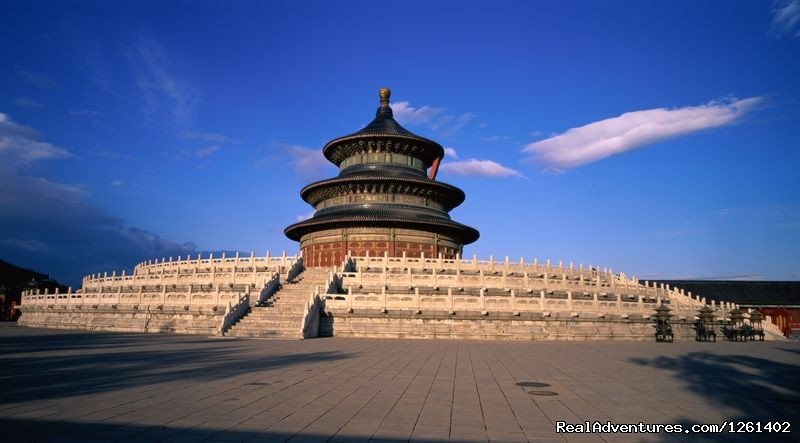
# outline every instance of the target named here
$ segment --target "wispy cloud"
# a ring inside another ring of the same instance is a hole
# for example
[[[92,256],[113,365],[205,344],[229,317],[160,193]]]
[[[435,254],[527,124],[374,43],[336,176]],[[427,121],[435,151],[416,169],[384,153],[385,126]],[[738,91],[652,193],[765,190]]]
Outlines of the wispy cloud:
[[[428,127],[442,137],[454,134],[462,128],[473,119],[474,115],[470,113],[463,113],[459,115],[448,113],[446,108],[442,107],[434,107],[430,106],[414,107],[407,101],[400,101],[391,104],[394,116],[397,121],[404,125],[423,125]]]
[[[443,163],[439,170],[443,173],[460,176],[473,177],[508,178],[508,177],[525,178],[523,174],[515,170],[502,165],[494,161],[472,158],[459,161]],[[444,148],[449,149],[452,153],[447,155],[452,155],[455,159],[459,159],[454,148]]]
[[[210,156],[218,151],[222,148],[222,145],[217,144],[213,145],[198,149],[194,151],[194,156],[198,158],[204,158]]]
[[[481,137],[481,141],[489,142],[506,141],[510,140],[512,138],[509,136],[504,136],[497,135],[493,136]]]
[[[14,104],[18,106],[29,108],[39,108],[41,109],[45,107],[40,103],[32,99],[21,97],[14,100]]]
[[[141,34],[138,39],[130,55],[136,75],[136,84],[143,96],[145,103],[144,112],[149,118],[165,105],[170,109],[172,115],[176,122],[185,123],[192,119],[198,98],[187,85],[177,80],[172,73],[172,59],[168,56],[160,43],[153,37],[147,34]]]
[[[68,111],[68,115],[83,117],[94,117],[100,114],[99,113],[99,112],[94,110],[86,109],[72,109]]]
[[[794,38],[800,38],[800,0],[781,0],[773,2],[772,8],[773,18],[772,25],[773,29],[779,36],[788,35]]]
[[[65,149],[49,143],[38,141],[39,135],[36,131],[29,127],[18,124],[12,121],[8,115],[0,113],[0,164],[13,165],[15,166],[30,163],[34,161],[51,159],[64,158],[71,156],[70,152]]]
[[[180,134],[181,138],[195,140],[199,140],[208,142],[223,143],[240,143],[240,140],[224,135],[215,133],[205,132],[184,132]]]
[[[316,178],[321,177],[330,172],[333,166],[324,156],[321,149],[312,149],[297,145],[288,145],[285,148],[291,158],[296,173],[303,178]]]
[[[298,222],[306,220],[311,218],[314,216],[315,212],[314,210],[311,210],[309,213],[297,215],[296,217],[296,221]]]
[[[22,66],[16,66],[15,70],[19,78],[24,82],[35,87],[45,89],[58,89],[58,83],[49,76]]]
[[[619,116],[591,123],[581,127],[573,128],[561,134],[526,145],[523,149],[529,160],[540,162],[555,171],[561,171],[603,159],[667,139],[684,135],[707,129],[733,124],[765,101],[761,96],[742,99],[725,98],[716,100],[704,105],[672,109],[660,108],[625,113]]]
[[[450,157],[455,160],[459,158],[455,149],[451,147],[445,147],[444,149],[446,157]]]
[[[114,187],[120,187],[124,186],[125,183],[121,180],[120,179],[116,179],[111,182],[111,186]]]
[[[722,275],[716,275],[710,276],[700,277],[696,278],[700,280],[731,281],[759,281],[764,280],[765,276],[759,273],[753,273],[751,274],[744,274]]]
[[[67,184],[28,175],[30,162],[63,158],[71,155],[64,149],[38,140],[38,132],[29,127],[17,124],[6,115],[0,113],[0,207],[0,241],[4,259],[26,266],[35,265],[56,275],[60,281],[76,282],[85,274],[111,269],[129,268],[138,261],[148,258],[191,253],[197,247],[192,243],[178,243],[163,239],[156,234],[126,225],[123,220],[90,203],[89,189],[81,185]],[[115,179],[112,186],[123,183]]]

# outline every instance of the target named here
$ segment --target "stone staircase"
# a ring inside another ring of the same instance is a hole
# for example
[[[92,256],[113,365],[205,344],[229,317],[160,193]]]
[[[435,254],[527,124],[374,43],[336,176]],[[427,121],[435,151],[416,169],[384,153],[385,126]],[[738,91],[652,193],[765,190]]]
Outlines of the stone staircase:
[[[291,282],[282,284],[281,289],[268,299],[264,306],[255,306],[226,332],[224,336],[239,337],[252,337],[286,339],[302,339],[302,324],[308,302],[317,284],[323,290],[330,270],[323,268],[310,268],[303,271]]]

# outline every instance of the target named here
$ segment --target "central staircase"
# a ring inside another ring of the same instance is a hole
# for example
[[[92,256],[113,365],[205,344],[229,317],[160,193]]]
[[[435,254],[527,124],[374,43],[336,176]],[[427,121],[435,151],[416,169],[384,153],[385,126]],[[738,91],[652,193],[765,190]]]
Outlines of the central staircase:
[[[224,335],[234,337],[252,337],[286,339],[303,339],[302,324],[309,300],[318,284],[323,291],[330,271],[325,268],[308,268],[301,272],[290,282],[284,283],[278,291],[266,301],[265,305],[252,307],[250,311],[231,327]]]

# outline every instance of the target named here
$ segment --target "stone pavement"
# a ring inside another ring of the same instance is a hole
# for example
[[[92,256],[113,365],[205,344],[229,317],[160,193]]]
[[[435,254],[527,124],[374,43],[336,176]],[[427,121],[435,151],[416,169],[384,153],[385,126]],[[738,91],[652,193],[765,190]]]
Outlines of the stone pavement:
[[[798,441],[800,421],[800,342],[701,343],[433,341],[325,338],[302,341],[288,341],[43,330],[1,324],[0,329],[0,441],[406,441],[755,441]],[[554,422],[581,423],[587,420],[618,423],[721,423],[725,421],[790,421],[791,434],[558,434]]]

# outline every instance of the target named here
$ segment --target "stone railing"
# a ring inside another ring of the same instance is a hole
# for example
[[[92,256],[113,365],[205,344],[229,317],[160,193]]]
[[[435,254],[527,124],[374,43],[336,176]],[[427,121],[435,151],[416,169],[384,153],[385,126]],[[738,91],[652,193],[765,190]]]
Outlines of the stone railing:
[[[250,294],[249,291],[240,298],[236,304],[229,303],[220,325],[218,333],[221,336],[225,334],[229,328],[246,314],[250,307]]]
[[[296,260],[288,271],[287,273],[286,282],[290,282],[298,275],[303,271],[304,267],[302,255],[296,259]]]
[[[275,272],[270,280],[267,281],[264,287],[260,292],[258,298],[254,300],[251,300],[252,305],[258,305],[262,304],[278,290],[280,289],[280,272]]]
[[[536,293],[523,292],[518,294],[514,288],[503,294],[492,293],[480,287],[477,294],[450,287],[436,291],[432,288],[390,288],[382,287],[374,292],[349,292],[345,294],[329,292],[324,295],[326,310],[346,310],[351,313],[356,309],[376,309],[386,313],[389,309],[418,311],[433,310],[447,311],[452,314],[456,311],[479,311],[484,314],[491,312],[508,312],[517,315],[521,312],[568,312],[572,313],[589,312],[600,314],[618,314],[625,316],[636,313],[648,318],[661,300],[648,299],[643,296],[625,296],[618,294],[602,296],[598,294],[575,296],[571,293],[563,293],[554,292],[547,295],[543,290]]]
[[[224,253],[221,258],[214,258],[212,254],[207,258],[198,257],[195,259],[178,257],[177,261],[172,258],[145,262],[135,266],[133,275],[126,275],[124,270],[118,276],[117,272],[90,275],[83,278],[82,288],[87,289],[125,285],[158,284],[205,283],[215,285],[219,284],[258,283],[270,277],[275,272],[284,272],[289,269],[299,260],[299,256],[286,256],[285,251],[281,256],[273,257],[268,255],[263,257],[242,257],[238,253],[233,257],[226,257]]]
[[[199,307],[207,307],[216,308],[238,302],[242,294],[249,293],[251,289],[251,285],[226,285],[222,286],[198,285],[152,285],[133,287],[117,287],[115,292],[74,292],[70,289],[65,293],[57,291],[52,294],[48,291],[26,292],[22,295],[21,306],[49,306],[53,305],[78,306],[88,305],[93,306],[105,305],[114,306],[131,306],[142,307],[146,306]]]
[[[576,274],[583,273],[592,273],[610,277],[614,274],[609,267],[602,270],[590,264],[587,268],[581,264],[577,267],[572,264],[566,265],[561,262],[556,266],[549,260],[542,264],[536,259],[531,262],[526,262],[523,257],[518,261],[511,261],[508,256],[502,261],[496,261],[492,256],[487,260],[478,260],[476,255],[471,259],[465,259],[458,257],[454,259],[446,259],[441,256],[437,257],[425,257],[423,252],[420,257],[389,257],[387,253],[383,256],[347,256],[356,263],[358,268],[382,267],[386,268],[439,269],[457,269],[477,271],[482,270],[486,272],[499,272],[503,270],[507,272],[540,272]],[[624,274],[620,275],[624,278]]]
[[[336,271],[337,268],[334,266],[328,277],[326,282],[323,288],[316,286],[307,303],[302,322],[301,331],[303,338],[317,337],[319,334],[320,312],[323,307],[323,294],[335,294],[340,292],[342,282],[341,277]],[[354,264],[349,257],[342,262],[342,269],[354,268]]]
[[[317,337],[319,334],[319,329],[321,301],[321,297],[318,291],[314,291],[306,305],[302,322],[301,332],[303,339]]]
[[[356,266],[344,266],[340,286],[348,290],[346,295],[330,293],[325,294],[326,307],[353,309],[412,309],[431,308],[484,310],[489,308],[514,311],[527,310],[611,313],[637,313],[648,317],[657,304],[668,303],[679,320],[695,320],[698,309],[707,304],[706,299],[665,285],[640,281],[621,274],[615,274],[609,269],[558,264],[518,261],[478,260],[475,256],[472,260],[438,258],[390,257],[386,255],[380,257],[347,257],[346,262]],[[719,317],[724,318],[736,304],[709,302]],[[496,290],[504,291],[506,295],[495,295]],[[476,290],[481,290],[480,294],[470,294]]]

